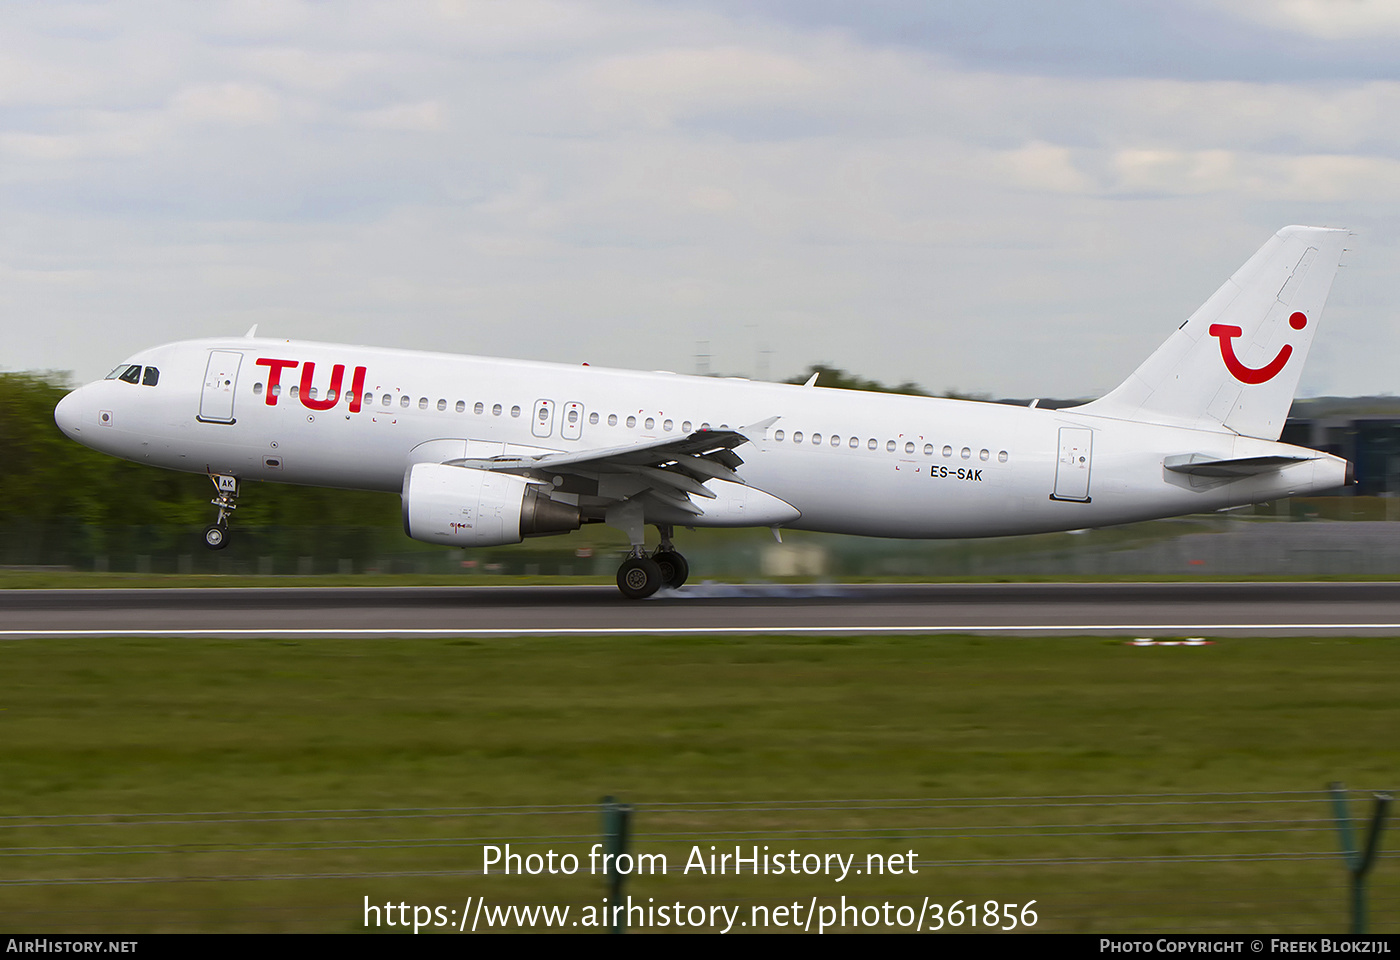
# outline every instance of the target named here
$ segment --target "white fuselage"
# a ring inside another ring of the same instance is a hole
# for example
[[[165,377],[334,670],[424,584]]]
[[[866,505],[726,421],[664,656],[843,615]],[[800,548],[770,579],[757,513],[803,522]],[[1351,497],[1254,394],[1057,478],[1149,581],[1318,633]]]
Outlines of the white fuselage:
[[[789,503],[802,515],[785,526],[807,530],[899,538],[976,537],[1073,529],[1205,511],[1340,487],[1347,467],[1340,458],[1266,440],[1057,410],[745,381],[285,340],[233,338],[176,343],[146,350],[129,360],[160,371],[154,386],[109,379],[83,386],[61,402],[55,418],[69,436],[105,453],[174,470],[320,486],[399,492],[411,463],[529,451],[572,451],[616,447],[708,428],[742,430],[751,440],[734,451],[745,461],[736,472],[745,483]],[[1193,455],[1222,460],[1270,456],[1309,457],[1275,471],[1235,478],[1190,476],[1166,470],[1167,458]],[[327,406],[336,368],[342,369],[335,402]]]

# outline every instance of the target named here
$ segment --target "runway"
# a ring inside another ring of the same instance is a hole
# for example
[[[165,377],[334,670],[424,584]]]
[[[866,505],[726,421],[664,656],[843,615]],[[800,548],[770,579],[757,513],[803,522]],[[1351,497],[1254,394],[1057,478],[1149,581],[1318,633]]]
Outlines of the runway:
[[[523,637],[527,636],[973,634],[993,635],[1275,636],[1300,635],[1400,636],[1400,582],[1238,582],[1234,583],[1080,583],[740,585],[695,584],[642,601],[625,601],[612,586],[515,586],[399,588],[257,588],[30,590],[0,591],[0,639],[108,636],[249,637]]]

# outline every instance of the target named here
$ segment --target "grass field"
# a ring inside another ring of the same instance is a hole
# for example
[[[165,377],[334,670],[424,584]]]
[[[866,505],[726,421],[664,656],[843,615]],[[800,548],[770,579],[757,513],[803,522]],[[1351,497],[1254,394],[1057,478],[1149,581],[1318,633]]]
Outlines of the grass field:
[[[503,903],[599,904],[604,888],[596,876],[479,876],[483,843],[513,842],[515,851],[586,854],[599,835],[598,798],[609,793],[635,804],[634,851],[664,852],[679,865],[692,845],[885,855],[913,849],[924,866],[918,876],[848,878],[667,875],[631,879],[634,898],[743,907],[849,896],[867,902],[1037,901],[1038,931],[1344,931],[1345,876],[1321,791],[1329,780],[1375,789],[1400,782],[1399,645],[1390,639],[1234,639],[1203,647],[1135,648],[1120,640],[931,638],[603,640],[63,640],[6,642],[0,679],[0,915],[12,931],[362,930],[364,901],[460,906],[472,895]],[[1400,931],[1400,881],[1393,858],[1381,860],[1372,883],[1372,930]],[[1104,800],[951,803],[960,798],[1089,796]],[[937,798],[924,804],[852,803],[887,798]]]

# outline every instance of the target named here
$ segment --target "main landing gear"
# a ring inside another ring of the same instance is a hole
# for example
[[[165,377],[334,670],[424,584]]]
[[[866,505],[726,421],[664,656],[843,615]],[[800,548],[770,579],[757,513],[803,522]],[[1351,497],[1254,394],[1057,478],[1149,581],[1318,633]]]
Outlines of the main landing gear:
[[[658,525],[661,541],[657,549],[648,557],[642,544],[634,544],[628,557],[620,566],[617,576],[617,584],[623,595],[630,599],[641,599],[651,596],[662,587],[678,588],[685,583],[689,572],[688,564],[684,557],[674,549],[671,539],[673,528],[668,525]]]
[[[225,475],[210,475],[219,495],[209,502],[219,508],[215,522],[204,528],[203,535],[205,546],[213,551],[223,549],[227,544],[229,535],[228,528],[232,513],[236,509],[240,483],[236,477]]]

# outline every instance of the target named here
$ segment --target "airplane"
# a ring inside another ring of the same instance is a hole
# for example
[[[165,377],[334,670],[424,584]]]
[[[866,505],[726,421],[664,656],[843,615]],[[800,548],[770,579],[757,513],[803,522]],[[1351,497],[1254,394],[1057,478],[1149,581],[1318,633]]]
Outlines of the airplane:
[[[1352,464],[1331,454],[1277,442],[1349,233],[1342,229],[1290,226],[1279,231],[1115,390],[1084,405],[1060,409],[849,391],[773,383],[256,337],[182,341],[139,351],[101,380],[68,393],[55,408],[55,422],[71,439],[112,456],[211,477],[217,518],[203,530],[207,547],[222,549],[247,480],[399,492],[407,536],[453,547],[490,547],[604,523],[625,532],[631,546],[616,575],[622,595],[636,599],[685,584],[690,566],[674,544],[674,527],[770,527],[894,538],[965,538],[1062,531],[1210,511],[1329,490],[1352,482]],[[660,544],[648,551],[645,527],[656,526]]]

